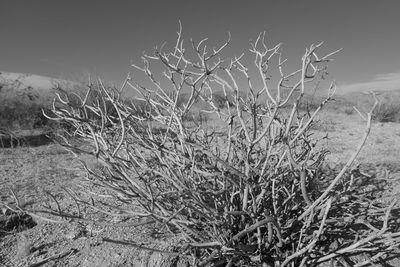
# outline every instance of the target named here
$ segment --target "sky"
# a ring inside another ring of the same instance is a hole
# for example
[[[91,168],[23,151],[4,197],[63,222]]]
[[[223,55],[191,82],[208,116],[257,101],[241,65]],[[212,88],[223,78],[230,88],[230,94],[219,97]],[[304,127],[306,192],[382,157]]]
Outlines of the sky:
[[[131,63],[139,63],[143,51],[151,52],[156,45],[160,46],[164,42],[172,46],[175,42],[180,19],[182,23],[184,38],[198,40],[208,37],[210,46],[221,44],[231,32],[231,45],[228,51],[232,55],[238,55],[249,49],[249,40],[255,39],[260,32],[266,31],[268,45],[283,43],[283,56],[288,59],[288,68],[298,66],[302,55],[310,44],[324,41],[323,52],[329,52],[343,47],[329,67],[331,78],[336,79],[340,92],[347,92],[361,90],[383,90],[400,89],[400,0],[334,0],[273,1],[205,0],[200,1],[184,0],[109,1],[95,0],[37,0],[33,1],[11,0],[2,0],[0,11],[0,71],[29,73],[65,79],[84,80],[88,75],[101,77],[109,82],[118,84],[122,82],[128,73],[132,71]]]

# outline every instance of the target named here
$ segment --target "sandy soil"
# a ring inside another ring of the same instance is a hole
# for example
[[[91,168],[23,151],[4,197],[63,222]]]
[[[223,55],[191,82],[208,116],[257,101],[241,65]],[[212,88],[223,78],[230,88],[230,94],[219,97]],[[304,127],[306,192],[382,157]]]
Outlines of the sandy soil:
[[[38,224],[31,228],[20,222],[17,228],[22,231],[8,231],[4,228],[0,234],[0,266],[147,266],[152,266],[156,264],[162,266],[169,266],[175,258],[167,254],[162,254],[155,251],[138,249],[132,246],[125,246],[103,241],[103,237],[118,240],[132,240],[136,245],[165,250],[170,249],[170,237],[160,237],[156,240],[142,234],[147,230],[143,228],[120,227],[114,228],[112,223],[108,226],[76,222],[65,220],[65,223],[51,223],[38,218],[33,219]],[[50,192],[59,200],[63,210],[71,211],[74,204],[72,199],[66,197],[62,187],[73,191],[80,190],[77,186],[85,175],[79,162],[71,155],[56,144],[32,148],[0,149],[0,183],[1,201],[15,207],[15,203],[9,189],[13,190],[25,208],[37,209],[46,203],[50,197],[45,192]],[[11,217],[8,210],[7,214],[1,214],[3,223]],[[93,214],[92,220],[99,215]],[[90,216],[90,211],[83,211]]]

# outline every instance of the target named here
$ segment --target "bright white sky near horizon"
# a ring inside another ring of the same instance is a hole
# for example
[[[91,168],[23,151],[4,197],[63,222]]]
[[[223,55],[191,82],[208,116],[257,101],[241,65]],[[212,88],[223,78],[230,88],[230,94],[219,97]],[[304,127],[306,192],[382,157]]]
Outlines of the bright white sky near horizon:
[[[283,42],[284,56],[289,59],[289,64],[297,64],[305,50],[310,44],[324,41],[326,53],[343,47],[343,52],[335,56],[335,61],[330,64],[329,70],[331,77],[338,82],[340,92],[359,90],[385,90],[400,89],[400,0],[340,0],[268,1],[210,0],[194,1],[188,0],[162,1],[148,0],[144,1],[40,0],[33,1],[11,0],[2,0],[0,7],[0,71],[29,73],[67,79],[86,79],[88,72],[93,76],[98,75],[111,82],[120,83],[131,70],[130,62],[139,62],[143,51],[151,52],[154,46],[159,45],[166,41],[171,45],[175,43],[178,20],[182,21],[184,38],[198,40],[209,36],[210,46],[220,44],[226,39],[228,30],[232,35],[232,43],[229,53],[238,55],[249,48],[249,40],[256,38],[259,32],[266,31],[269,45]]]

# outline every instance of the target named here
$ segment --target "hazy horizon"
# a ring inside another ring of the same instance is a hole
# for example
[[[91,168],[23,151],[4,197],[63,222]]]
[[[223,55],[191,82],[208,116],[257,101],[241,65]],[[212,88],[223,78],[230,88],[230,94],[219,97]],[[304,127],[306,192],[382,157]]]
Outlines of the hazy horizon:
[[[170,45],[174,44],[179,26],[178,21],[182,21],[184,38],[198,40],[208,37],[210,46],[221,44],[227,37],[229,31],[233,37],[227,55],[237,55],[249,48],[249,40],[256,38],[260,32],[266,31],[270,45],[282,42],[284,55],[289,60],[288,67],[297,67],[306,47],[313,43],[324,41],[324,52],[344,48],[329,66],[330,78],[337,80],[340,91],[396,89],[400,89],[400,37],[397,33],[397,29],[400,24],[400,1],[384,1],[380,2],[368,0],[336,1],[309,0],[305,1],[200,1],[112,1],[50,1],[46,0],[32,1],[2,1],[0,13],[0,29],[2,33],[2,39],[0,47],[0,71],[28,73],[72,80],[86,79],[88,74],[101,77],[113,83],[121,83],[128,72],[132,71],[131,63],[139,63],[143,51],[151,52],[154,46],[160,45],[165,41]]]

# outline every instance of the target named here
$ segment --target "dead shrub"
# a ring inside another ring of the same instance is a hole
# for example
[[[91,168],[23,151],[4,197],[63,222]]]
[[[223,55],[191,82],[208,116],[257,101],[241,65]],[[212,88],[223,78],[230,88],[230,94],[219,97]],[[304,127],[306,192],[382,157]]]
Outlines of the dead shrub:
[[[395,253],[399,235],[393,221],[392,212],[395,203],[377,202],[378,194],[361,192],[357,186],[357,176],[347,172],[368,136],[373,108],[365,116],[366,130],[357,150],[344,166],[324,184],[318,184],[326,151],[318,150],[310,128],[317,114],[335,93],[335,83],[330,85],[325,99],[310,111],[301,111],[302,100],[307,84],[326,76],[326,64],[336,52],[321,56],[317,55],[321,44],[310,46],[302,58],[300,70],[285,75],[281,44],[268,46],[262,32],[251,45],[249,54],[222,60],[220,55],[229,44],[230,38],[218,48],[206,50],[205,40],[192,44],[193,53],[187,54],[180,30],[176,44],[170,52],[158,49],[151,55],[143,55],[143,66],[132,65],[136,70],[145,74],[152,83],[152,88],[128,76],[123,85],[136,91],[135,100],[145,104],[141,111],[121,100],[118,93],[109,90],[100,82],[90,85],[87,94],[79,98],[76,106],[59,96],[50,118],[60,120],[69,126],[74,135],[90,143],[90,147],[82,148],[70,144],[68,139],[64,139],[64,146],[96,157],[104,166],[99,169],[87,169],[90,181],[108,191],[115,201],[111,205],[99,195],[91,195],[89,202],[70,193],[76,203],[83,204],[112,217],[133,218],[139,220],[136,225],[147,225],[158,233],[169,232],[181,237],[182,241],[172,244],[179,256],[193,258],[192,264],[200,266],[308,266],[326,262],[348,264],[350,255],[365,254],[369,261]],[[213,128],[184,122],[199,99],[208,104],[207,112],[211,111],[219,120]],[[80,220],[82,215],[67,214],[55,210],[48,213]],[[87,95],[95,91],[99,100],[89,103]],[[281,77],[270,79],[269,72],[274,67]],[[164,72],[153,72],[151,66],[164,67]],[[255,65],[245,66],[245,57],[250,57]],[[216,99],[212,92],[223,92],[225,97]],[[283,112],[289,102],[291,112]],[[185,92],[189,92],[188,97],[179,97]],[[157,74],[164,75],[161,83]],[[259,76],[253,77],[250,70]]]

